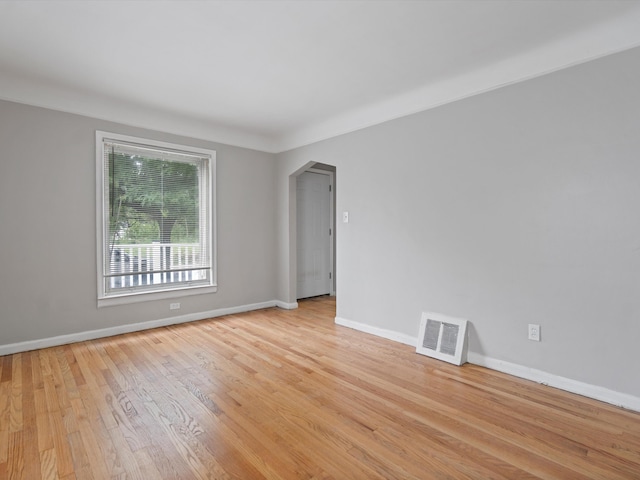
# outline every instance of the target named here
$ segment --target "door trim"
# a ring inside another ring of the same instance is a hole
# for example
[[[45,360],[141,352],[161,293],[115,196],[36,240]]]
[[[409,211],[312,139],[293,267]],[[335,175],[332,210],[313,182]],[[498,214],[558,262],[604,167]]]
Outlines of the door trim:
[[[331,233],[329,241],[329,249],[330,271],[331,278],[330,287],[330,295],[335,296],[336,294],[336,277],[335,272],[336,268],[335,249],[336,228],[335,221],[335,177],[334,172],[327,170],[319,169],[311,167],[299,173],[296,177],[296,182],[298,176],[307,172],[325,175],[329,176],[330,187],[329,222],[331,230]],[[297,268],[295,283],[297,284]],[[296,292],[296,298],[298,295],[297,290]],[[297,235],[297,228],[296,230],[296,237]]]

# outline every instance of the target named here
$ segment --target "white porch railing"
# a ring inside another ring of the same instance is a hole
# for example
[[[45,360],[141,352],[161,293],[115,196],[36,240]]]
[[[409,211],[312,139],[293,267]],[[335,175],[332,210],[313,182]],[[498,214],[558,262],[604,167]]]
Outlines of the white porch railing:
[[[108,290],[135,287],[135,286],[197,281],[206,279],[207,268],[206,261],[201,254],[201,248],[199,244],[185,244],[173,243],[169,244],[153,243],[151,244],[119,245],[112,245],[108,253],[110,261],[108,271]]]

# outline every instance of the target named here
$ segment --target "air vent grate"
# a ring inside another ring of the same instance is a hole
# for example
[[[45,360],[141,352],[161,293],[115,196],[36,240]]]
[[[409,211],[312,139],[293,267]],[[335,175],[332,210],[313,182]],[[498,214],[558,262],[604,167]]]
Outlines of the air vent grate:
[[[418,344],[416,350],[419,353],[451,363],[460,365],[466,362],[466,332],[467,320],[455,318],[432,312],[423,312],[420,324],[420,331]]]

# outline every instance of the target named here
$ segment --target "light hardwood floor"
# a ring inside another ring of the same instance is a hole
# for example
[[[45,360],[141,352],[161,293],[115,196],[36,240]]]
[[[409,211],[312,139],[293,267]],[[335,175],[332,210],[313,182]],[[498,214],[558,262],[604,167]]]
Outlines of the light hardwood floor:
[[[460,368],[416,354],[413,348],[334,325],[335,303],[326,297],[301,302],[298,311],[271,309],[13,355],[0,357],[0,479],[124,479],[189,478],[236,479],[517,479],[526,478],[581,479],[640,479],[640,414],[468,364]]]

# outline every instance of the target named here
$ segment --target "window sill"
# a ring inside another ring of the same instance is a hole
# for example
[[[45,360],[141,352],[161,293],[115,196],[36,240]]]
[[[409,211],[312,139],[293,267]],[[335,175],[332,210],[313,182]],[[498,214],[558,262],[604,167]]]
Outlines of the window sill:
[[[192,286],[167,290],[151,292],[141,292],[127,293],[98,298],[97,304],[98,308],[149,301],[161,300],[194,295],[214,293],[217,292],[217,285],[205,285],[203,286]]]

